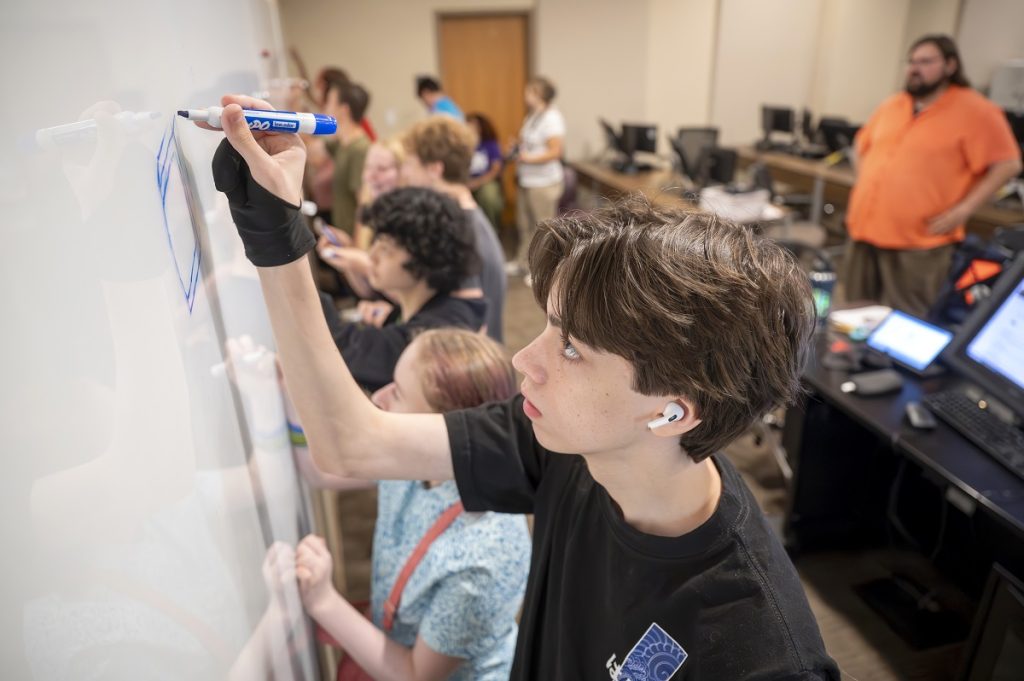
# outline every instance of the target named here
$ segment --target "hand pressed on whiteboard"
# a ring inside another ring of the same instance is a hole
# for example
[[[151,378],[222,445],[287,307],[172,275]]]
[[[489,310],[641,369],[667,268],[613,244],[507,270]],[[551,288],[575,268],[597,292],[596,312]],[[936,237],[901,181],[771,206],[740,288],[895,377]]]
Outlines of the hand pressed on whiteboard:
[[[323,538],[315,535],[307,535],[299,544],[295,553],[295,571],[303,604],[307,611],[316,618],[316,610],[328,605],[338,595],[331,580],[333,563],[331,555]]]
[[[271,545],[266,554],[261,569],[263,578],[272,606],[284,604],[285,591],[296,582],[295,561],[295,552],[287,543],[276,541]]]

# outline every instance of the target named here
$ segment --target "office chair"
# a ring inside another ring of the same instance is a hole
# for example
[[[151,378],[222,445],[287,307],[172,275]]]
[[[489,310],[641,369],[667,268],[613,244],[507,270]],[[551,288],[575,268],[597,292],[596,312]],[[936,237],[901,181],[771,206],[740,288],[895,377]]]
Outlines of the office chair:
[[[689,178],[694,184],[699,186],[704,178],[708,150],[717,146],[719,132],[718,128],[704,127],[681,127],[674,138],[669,138],[673,148],[679,158],[682,174]]]
[[[778,224],[767,226],[764,230],[764,235],[777,240],[795,241],[818,249],[825,245],[827,232],[823,225],[810,221],[807,214],[812,202],[810,194],[789,194],[783,195],[777,192],[770,169],[763,163],[754,163],[750,171],[753,184],[756,188],[768,190],[773,203],[790,209],[802,218],[794,220],[793,215],[789,214]]]
[[[993,243],[997,246],[1004,249],[1014,255],[1024,251],[1024,224],[1017,224],[997,228],[993,238]]]
[[[752,424],[750,431],[756,445],[768,447],[780,474],[787,492],[792,490],[793,468],[789,454],[782,442],[782,431],[785,425],[785,409],[777,409],[767,413],[759,420]],[[832,255],[827,251],[798,240],[775,239],[776,243],[790,252],[811,280],[813,288],[815,279],[820,273],[831,273],[834,283],[835,271]]]

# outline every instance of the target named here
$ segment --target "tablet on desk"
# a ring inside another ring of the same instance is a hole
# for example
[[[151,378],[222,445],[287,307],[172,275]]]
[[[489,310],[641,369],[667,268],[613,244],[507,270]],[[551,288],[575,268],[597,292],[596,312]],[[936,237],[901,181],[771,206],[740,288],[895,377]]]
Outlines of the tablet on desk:
[[[924,373],[953,338],[953,333],[896,310],[892,310],[867,338],[866,343],[868,347],[889,357],[896,363],[917,373]]]

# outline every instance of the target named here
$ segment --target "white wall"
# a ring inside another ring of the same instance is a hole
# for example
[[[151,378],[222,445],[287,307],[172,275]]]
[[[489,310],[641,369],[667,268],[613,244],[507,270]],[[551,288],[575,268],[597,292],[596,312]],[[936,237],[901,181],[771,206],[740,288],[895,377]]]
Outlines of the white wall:
[[[649,0],[638,0],[625,3],[620,0],[538,0],[535,16],[535,35],[536,72],[552,79],[560,88],[557,103],[567,119],[567,154],[574,158],[590,156],[604,149],[604,142],[597,120],[601,116],[616,125],[623,120],[645,121],[646,82]]]
[[[646,120],[659,125],[659,148],[668,153],[664,134],[673,133],[682,125],[697,126],[709,124],[711,113],[710,106],[714,67],[718,0],[650,0],[646,76]]]
[[[761,135],[760,104],[776,104],[799,108],[809,101],[815,63],[822,6],[822,0],[720,0],[719,24],[715,79],[712,91],[711,120],[721,128],[720,139],[727,144],[749,143]]]
[[[910,0],[907,15],[903,45],[905,52],[915,40],[927,34],[944,34],[952,36],[956,36],[963,0]]]
[[[604,149],[604,140],[597,122],[599,115],[616,126],[623,122],[653,123],[659,126],[659,153],[670,154],[664,135],[683,125],[708,124],[713,70],[717,0],[634,0],[628,3],[617,0],[538,0],[535,18],[537,71],[554,79],[560,85],[559,105],[567,119],[568,131],[567,147],[570,158],[590,157]]]
[[[994,67],[1005,60],[1024,57],[1024,0],[964,0],[958,41],[967,76],[975,87],[984,88],[990,83]]]
[[[882,100],[901,87],[905,50],[905,38],[908,8],[908,0],[825,0],[818,37],[817,62],[812,83],[809,105],[816,118],[825,115],[846,117],[854,122],[864,122]]]
[[[286,45],[299,50],[312,77],[324,65],[344,68],[355,81],[364,85],[371,93],[369,116],[382,135],[390,135],[424,116],[422,106],[415,96],[414,77],[419,74],[438,74],[438,57],[436,16],[438,12],[532,10],[536,0],[347,0],[343,2],[328,0],[279,0]],[[288,70],[296,74],[293,63]]]

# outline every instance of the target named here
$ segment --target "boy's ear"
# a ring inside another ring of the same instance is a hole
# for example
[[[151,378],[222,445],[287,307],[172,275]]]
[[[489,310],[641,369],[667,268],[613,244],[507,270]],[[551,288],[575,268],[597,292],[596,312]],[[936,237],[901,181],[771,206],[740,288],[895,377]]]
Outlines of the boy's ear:
[[[670,402],[683,410],[683,414],[678,418],[650,430],[655,435],[661,437],[679,437],[696,427],[702,422],[697,413],[695,404],[686,398],[678,397]],[[662,413],[652,416],[651,422],[664,418],[666,412],[673,411],[667,407]]]
[[[425,169],[431,177],[440,180],[444,175],[444,163],[441,161],[434,161],[424,165]]]

